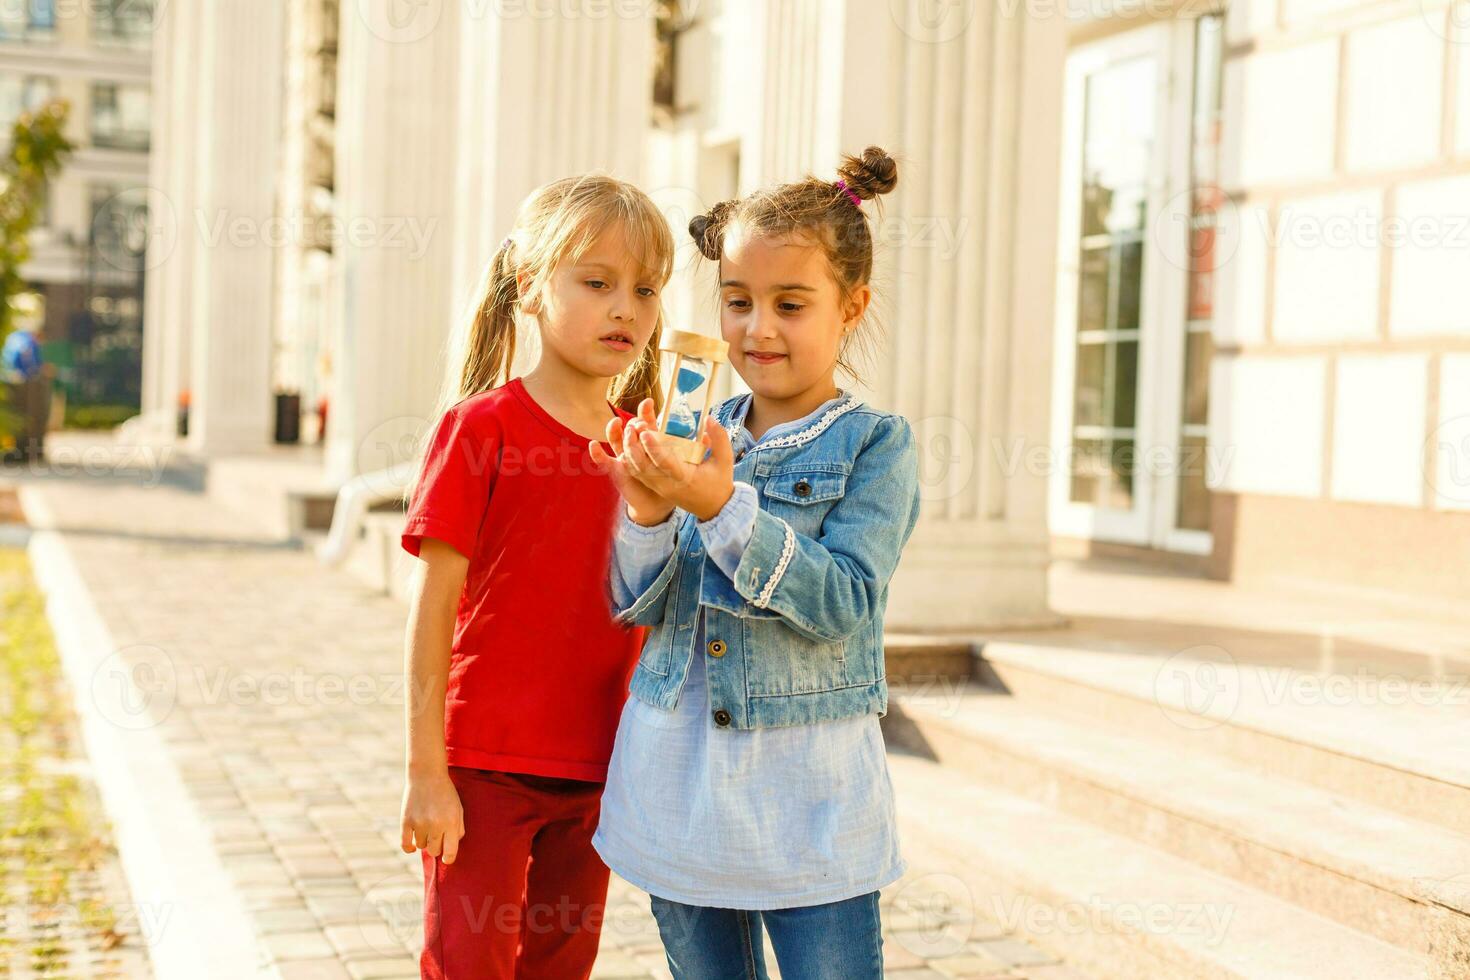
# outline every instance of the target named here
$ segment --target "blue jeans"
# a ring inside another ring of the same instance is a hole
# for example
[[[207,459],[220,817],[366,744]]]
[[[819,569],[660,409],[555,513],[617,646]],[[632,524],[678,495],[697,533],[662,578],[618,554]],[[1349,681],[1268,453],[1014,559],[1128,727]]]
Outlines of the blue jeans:
[[[761,928],[768,930],[783,980],[877,980],[883,976],[878,891],[850,899],[816,906],[759,911],[690,906],[651,896],[651,907],[658,924],[670,968],[675,980],[767,980]]]

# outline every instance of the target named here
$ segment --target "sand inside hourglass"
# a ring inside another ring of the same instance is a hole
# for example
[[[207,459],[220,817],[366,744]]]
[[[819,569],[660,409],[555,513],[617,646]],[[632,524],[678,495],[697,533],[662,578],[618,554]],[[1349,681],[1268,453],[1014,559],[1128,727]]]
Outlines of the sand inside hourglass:
[[[674,396],[670,406],[666,431],[670,435],[682,438],[693,438],[696,430],[697,420],[691,405],[697,402],[692,396],[703,388],[708,379],[708,369],[703,363],[684,360],[679,367],[674,386]]]

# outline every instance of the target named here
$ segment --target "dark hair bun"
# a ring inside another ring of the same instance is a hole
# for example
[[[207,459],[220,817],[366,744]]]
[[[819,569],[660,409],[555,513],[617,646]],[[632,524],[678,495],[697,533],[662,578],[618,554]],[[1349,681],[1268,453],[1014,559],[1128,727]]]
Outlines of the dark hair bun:
[[[719,202],[706,214],[696,216],[689,222],[688,231],[703,256],[711,260],[718,260],[721,255],[724,229],[732,204],[728,202]]]
[[[869,146],[863,151],[861,157],[847,155],[838,169],[839,175],[850,189],[861,199],[866,200],[891,192],[897,184],[897,164],[881,147]]]

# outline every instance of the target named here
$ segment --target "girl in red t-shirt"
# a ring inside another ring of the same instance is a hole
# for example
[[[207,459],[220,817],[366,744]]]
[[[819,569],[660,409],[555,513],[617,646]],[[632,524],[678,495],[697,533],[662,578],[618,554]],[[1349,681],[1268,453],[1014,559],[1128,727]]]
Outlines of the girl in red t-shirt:
[[[401,822],[403,850],[421,850],[425,874],[423,978],[587,978],[596,956],[609,873],[591,845],[614,736],[643,633],[614,623],[604,584],[619,496],[610,476],[593,464],[587,447],[647,396],[658,400],[660,293],[672,271],[673,243],[666,221],[643,191],[608,177],[560,179],[533,192],[489,265],[455,387],[430,436],[409,501],[401,545],[424,562],[413,599],[407,635],[407,770]],[[535,325],[541,340],[538,363],[527,375],[511,378],[518,318]]]

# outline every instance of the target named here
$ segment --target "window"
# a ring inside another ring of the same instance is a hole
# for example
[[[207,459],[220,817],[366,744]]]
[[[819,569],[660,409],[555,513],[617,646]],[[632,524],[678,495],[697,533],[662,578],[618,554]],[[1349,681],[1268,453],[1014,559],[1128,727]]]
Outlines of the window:
[[[141,48],[146,48],[151,45],[154,26],[154,12],[155,0],[92,0],[93,22],[93,37],[97,44]]]
[[[94,82],[93,87],[92,110],[92,141],[95,146],[119,149],[148,151],[150,143],[150,91],[148,86],[110,82]]]
[[[0,74],[0,123],[4,128],[4,139],[8,139],[10,129],[22,112],[35,110],[55,97],[57,89],[56,79],[46,76]]]
[[[1200,18],[1195,27],[1195,57],[1191,120],[1191,202],[1187,307],[1182,392],[1176,525],[1181,528],[1204,531],[1210,528],[1210,492],[1206,484],[1208,383],[1211,356],[1213,351],[1212,332],[1215,291],[1215,244],[1218,218],[1224,195],[1217,183],[1222,113],[1223,18],[1217,14]]]
[[[0,3],[0,40],[43,41],[54,38],[56,21],[54,0],[6,0]]]

